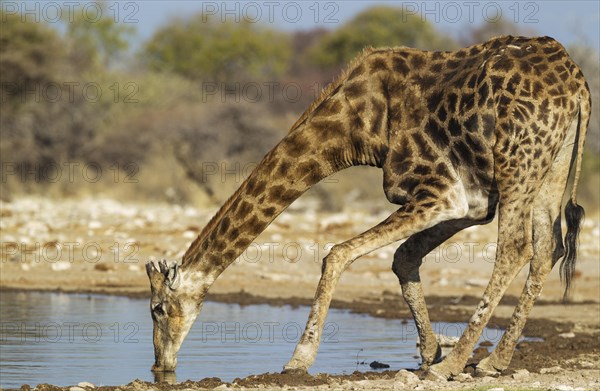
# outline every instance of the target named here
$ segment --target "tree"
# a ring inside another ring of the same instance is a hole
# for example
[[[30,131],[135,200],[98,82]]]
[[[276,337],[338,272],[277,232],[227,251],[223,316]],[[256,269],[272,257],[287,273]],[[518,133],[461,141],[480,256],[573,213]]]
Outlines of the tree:
[[[166,125],[163,131],[168,132],[171,138],[175,158],[184,170],[187,178],[201,187],[212,200],[219,202],[219,197],[239,186],[241,178],[234,179],[233,188],[226,185],[223,189],[222,171],[234,171],[235,175],[248,174],[260,161],[266,152],[275,145],[284,133],[283,128],[278,127],[267,106],[259,103],[213,104],[203,105],[203,109],[188,107],[181,113],[174,113],[178,118]],[[229,174],[228,181],[233,178]]]
[[[423,21],[418,15],[406,15],[401,8],[385,6],[371,8],[359,14],[353,19],[328,35],[315,45],[309,54],[314,62],[321,66],[328,67],[337,67],[342,66],[352,59],[366,47],[393,47],[402,45],[433,50],[451,49],[456,46],[452,40],[439,34],[428,21]]]
[[[226,82],[235,77],[269,77],[282,74],[287,68],[291,53],[289,38],[286,34],[261,27],[247,20],[239,22],[222,22],[216,17],[199,14],[187,19],[176,19],[158,31],[145,45],[142,54],[150,69],[160,71],[171,71],[192,79],[219,82]]]
[[[21,19],[20,15],[2,14],[2,28],[0,36],[0,82],[2,90],[2,103],[0,107],[0,151],[3,163],[12,164],[20,173],[31,173],[24,182],[43,183],[48,180],[48,167],[60,166],[65,162],[75,160],[85,161],[96,136],[98,126],[107,115],[108,109],[106,101],[93,102],[86,98],[80,89],[76,90],[74,86],[84,84],[81,80],[81,70],[73,65],[69,56],[68,43],[56,30],[43,23],[37,23]]]
[[[129,41],[136,31],[133,25],[118,23],[108,10],[107,5],[104,1],[95,1],[95,7],[98,11],[98,18],[92,18],[82,12],[76,12],[72,15],[68,12],[61,12],[64,17],[63,23],[66,27],[66,35],[71,45],[71,59],[78,68],[85,68],[100,67],[105,69],[109,67],[110,63],[116,59],[129,48]]]
[[[0,17],[2,21],[2,27],[0,31],[0,79],[3,91],[2,103],[14,103],[22,100],[20,94],[26,90],[30,90],[37,84],[56,80],[64,65],[60,60],[66,55],[64,42],[56,31],[43,24],[26,21],[21,21],[20,15],[6,14],[0,11]]]

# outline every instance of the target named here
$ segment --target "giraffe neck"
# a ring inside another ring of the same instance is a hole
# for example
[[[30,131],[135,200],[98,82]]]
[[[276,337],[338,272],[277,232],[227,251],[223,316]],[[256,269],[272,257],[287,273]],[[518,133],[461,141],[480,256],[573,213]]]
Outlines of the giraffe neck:
[[[322,143],[315,134],[316,129],[304,123],[297,126],[268,153],[245,181],[220,209],[191,245],[183,257],[182,269],[199,272],[212,281],[245,251],[255,238],[282,212],[295,200],[313,185],[335,172],[354,164],[344,151],[344,139],[329,143]]]

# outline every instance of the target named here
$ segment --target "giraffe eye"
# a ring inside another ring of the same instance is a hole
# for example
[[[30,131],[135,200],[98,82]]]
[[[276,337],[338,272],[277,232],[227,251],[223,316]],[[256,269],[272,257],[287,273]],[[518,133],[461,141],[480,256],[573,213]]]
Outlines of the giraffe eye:
[[[160,303],[156,305],[152,308],[153,313],[157,314],[158,315],[164,315],[164,310],[162,304],[163,303]]]

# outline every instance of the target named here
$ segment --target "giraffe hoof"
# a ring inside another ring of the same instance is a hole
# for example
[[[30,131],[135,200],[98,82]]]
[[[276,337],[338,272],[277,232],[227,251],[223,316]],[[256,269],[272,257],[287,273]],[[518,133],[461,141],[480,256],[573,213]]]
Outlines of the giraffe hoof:
[[[450,366],[449,366],[447,361],[442,361],[442,362],[431,366],[424,372],[421,378],[424,380],[441,381],[445,381],[453,377],[455,374]],[[462,371],[457,371],[458,374]]]
[[[289,367],[284,367],[283,371],[281,372],[282,374],[295,375],[305,375],[308,373],[306,369],[301,368]]]
[[[475,369],[474,376],[477,377],[483,377],[487,376],[494,377],[499,377],[501,373],[501,370],[496,369],[486,358],[478,363]]]

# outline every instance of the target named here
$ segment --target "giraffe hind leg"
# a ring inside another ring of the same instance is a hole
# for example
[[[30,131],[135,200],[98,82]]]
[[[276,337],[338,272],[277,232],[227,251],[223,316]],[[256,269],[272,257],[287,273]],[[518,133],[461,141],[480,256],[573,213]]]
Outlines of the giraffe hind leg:
[[[531,233],[531,222],[532,200],[531,196],[520,197],[519,193],[510,193],[503,197],[500,190],[498,252],[492,275],[481,300],[458,342],[453,349],[442,362],[434,365],[424,374],[426,378],[435,379],[448,378],[461,373],[485,326],[510,283],[522,268],[533,256]]]
[[[531,309],[536,299],[540,294],[545,280],[554,265],[565,253],[562,237],[561,226],[561,203],[569,175],[570,160],[572,155],[573,145],[572,138],[565,141],[543,183],[539,194],[534,203],[533,214],[533,236],[534,256],[530,264],[530,270],[523,290],[508,327],[492,354],[478,363],[476,371],[478,375],[495,375],[508,367],[519,338],[522,332]],[[575,133],[570,131],[571,136]]]

